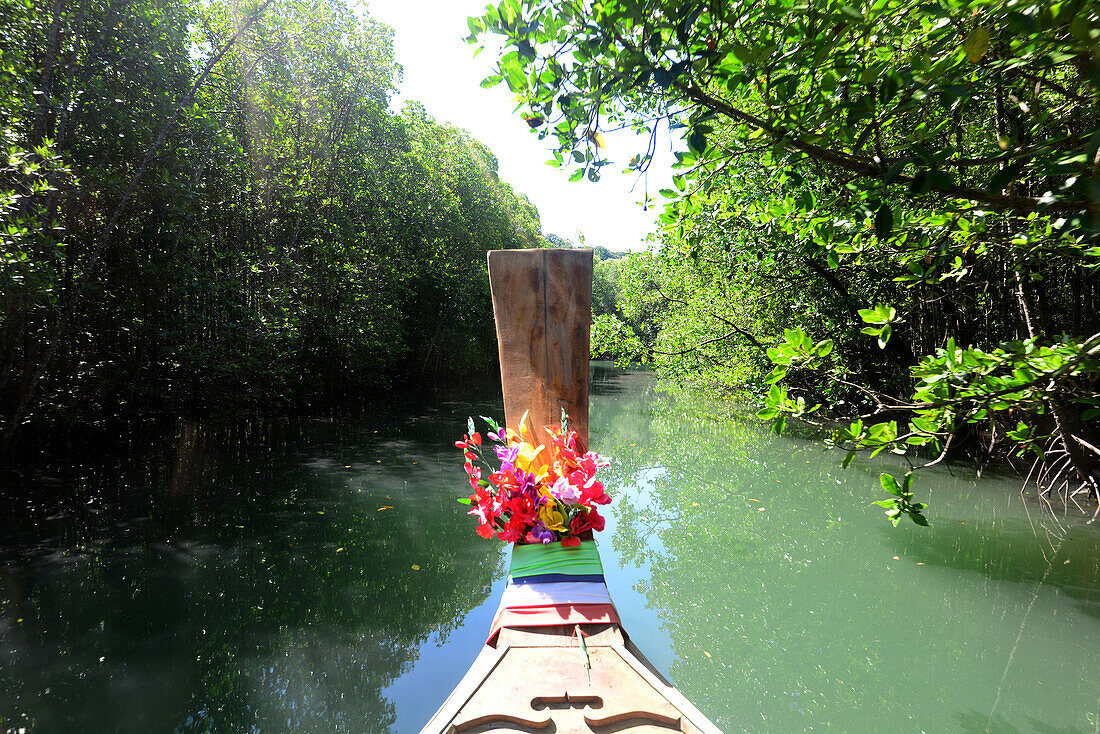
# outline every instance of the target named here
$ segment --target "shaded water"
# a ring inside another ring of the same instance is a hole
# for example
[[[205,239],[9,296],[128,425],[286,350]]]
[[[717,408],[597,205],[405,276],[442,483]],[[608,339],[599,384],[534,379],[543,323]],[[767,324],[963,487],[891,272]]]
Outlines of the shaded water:
[[[479,540],[457,502],[463,478],[454,444],[469,414],[501,415],[499,392],[426,395],[358,419],[216,429],[189,425],[125,451],[5,478],[0,556],[0,732],[417,731],[462,675],[480,647],[500,594],[504,569],[500,545]],[[725,731],[1095,732],[1100,699],[1090,667],[1100,649],[1100,530],[1073,518],[1059,523],[1018,497],[1018,480],[957,467],[933,471],[916,488],[931,499],[932,528],[892,527],[868,500],[880,498],[877,475],[892,464],[877,460],[839,469],[839,457],[813,441],[771,437],[758,425],[708,417],[711,406],[658,393],[648,375],[595,368],[590,443],[615,459],[608,482],[616,498],[601,546],[610,589],[634,642]]]

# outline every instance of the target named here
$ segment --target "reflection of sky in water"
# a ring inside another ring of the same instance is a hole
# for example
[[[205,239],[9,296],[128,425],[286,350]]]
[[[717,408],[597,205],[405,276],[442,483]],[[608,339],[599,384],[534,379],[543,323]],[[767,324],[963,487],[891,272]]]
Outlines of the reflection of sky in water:
[[[0,564],[20,586],[19,622],[0,628],[0,730],[29,725],[32,731],[416,731],[446,697],[479,651],[503,587],[502,547],[477,538],[464,508],[453,501],[465,488],[454,443],[469,414],[501,415],[499,400],[471,393],[430,395],[357,419],[229,428],[185,427],[128,454],[106,455],[20,482],[35,502],[0,494],[10,529],[0,540]],[[856,462],[848,471],[818,443],[770,436],[754,424],[712,418],[721,408],[656,392],[650,376],[594,367],[590,444],[614,459],[606,482],[615,499],[599,542],[609,587],[633,641],[706,714],[731,731],[883,731],[1050,732],[1095,731],[1098,700],[1090,669],[1100,646],[1100,531],[1070,517],[1065,533],[1032,505],[1030,521],[1014,478],[939,467],[917,482],[918,495],[931,501],[932,528],[891,527],[870,500],[879,498],[877,473],[897,459]],[[13,607],[12,582],[0,578],[0,605]]]

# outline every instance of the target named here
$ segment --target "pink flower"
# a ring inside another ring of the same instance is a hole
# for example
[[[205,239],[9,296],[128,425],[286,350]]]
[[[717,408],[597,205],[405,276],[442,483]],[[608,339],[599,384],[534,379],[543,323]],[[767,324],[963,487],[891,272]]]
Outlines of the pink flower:
[[[577,504],[581,498],[581,492],[577,487],[573,485],[564,477],[559,477],[556,481],[551,489],[551,494],[565,504]]]

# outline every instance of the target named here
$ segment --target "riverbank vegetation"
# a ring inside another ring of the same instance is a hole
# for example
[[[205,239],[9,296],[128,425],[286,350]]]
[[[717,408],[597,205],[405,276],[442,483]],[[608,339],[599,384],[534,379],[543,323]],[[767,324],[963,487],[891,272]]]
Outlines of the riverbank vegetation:
[[[665,124],[685,137],[673,188],[659,192],[668,202],[658,249],[615,262],[616,303],[598,316],[593,337],[598,352],[653,363],[668,377],[759,396],[760,414],[782,432],[788,419],[844,421],[832,440],[851,458],[856,451],[902,453],[918,468],[955,453],[1013,459],[1047,496],[1088,503],[1100,497],[1100,241],[1100,53],[1100,22],[1094,2],[936,0],[699,2],[616,0],[587,4],[506,0],[470,22],[472,43],[490,33],[507,37],[494,80],[526,99],[525,121],[556,148],[555,161],[576,179],[598,180],[602,167],[617,164],[644,176]],[[887,515],[926,522],[910,488],[912,475],[882,477]],[[639,132],[639,147],[612,163],[602,133],[625,126]]]
[[[89,422],[141,411],[285,410],[352,399],[402,380],[483,367],[496,358],[484,251],[543,245],[536,209],[499,178],[491,150],[454,127],[437,123],[413,102],[397,114],[388,108],[400,80],[389,29],[337,0],[270,0],[249,4],[184,0],[58,0],[48,3],[8,2],[0,10],[0,124],[6,154],[0,168],[0,409],[5,439],[26,423]]]

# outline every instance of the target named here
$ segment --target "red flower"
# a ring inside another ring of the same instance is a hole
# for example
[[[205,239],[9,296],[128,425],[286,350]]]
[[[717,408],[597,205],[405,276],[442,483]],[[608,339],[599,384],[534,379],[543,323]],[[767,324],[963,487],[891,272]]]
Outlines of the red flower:
[[[564,547],[576,547],[580,546],[581,542],[579,538],[575,537],[569,537],[561,539],[561,545]]]
[[[594,507],[586,512],[580,513],[574,517],[570,523],[570,529],[573,535],[578,535],[589,529],[598,532],[604,529],[606,521],[598,512]]]
[[[606,494],[602,483],[595,480],[589,480],[589,482],[581,488],[582,503],[587,504],[597,504],[602,505],[611,503],[611,498]]]
[[[509,521],[504,530],[498,532],[497,536],[502,542],[513,543],[517,542],[523,538],[527,531],[528,523],[514,516]]]

